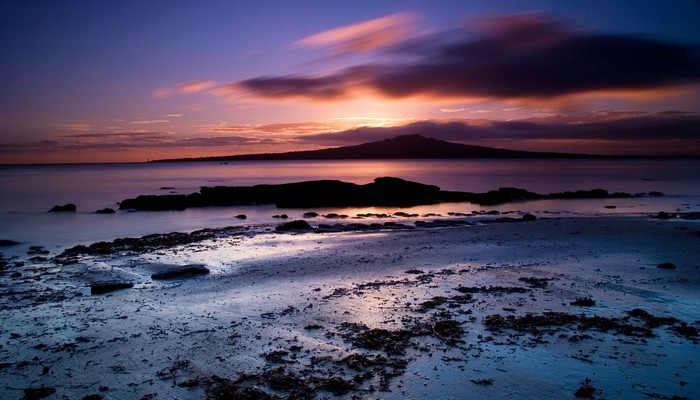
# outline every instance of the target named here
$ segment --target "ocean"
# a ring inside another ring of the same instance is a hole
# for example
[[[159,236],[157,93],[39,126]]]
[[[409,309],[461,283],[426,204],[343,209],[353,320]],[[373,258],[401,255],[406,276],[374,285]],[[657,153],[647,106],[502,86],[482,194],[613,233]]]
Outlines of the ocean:
[[[605,159],[563,160],[404,160],[252,161],[225,163],[207,162],[96,164],[45,165],[0,165],[0,238],[17,241],[23,244],[0,249],[7,256],[24,253],[28,246],[43,246],[52,252],[78,244],[150,234],[247,224],[270,224],[281,221],[272,217],[283,213],[296,220],[308,211],[354,215],[361,213],[390,213],[400,211],[422,214],[430,212],[445,215],[449,212],[467,213],[487,210],[531,212],[538,216],[615,214],[634,216],[656,213],[660,211],[675,212],[700,211],[700,159]],[[545,201],[514,203],[486,208],[466,203],[452,203],[403,209],[394,208],[332,209],[278,209],[273,206],[188,209],[184,211],[132,212],[118,209],[118,201],[143,194],[186,194],[198,191],[201,186],[273,184],[323,179],[335,179],[362,184],[384,175],[440,186],[444,190],[483,192],[503,187],[517,187],[540,193],[600,188],[615,192],[644,193],[660,191],[666,196],[625,199]],[[53,205],[69,203],[77,205],[76,213],[47,213]],[[96,210],[107,207],[117,209],[117,214],[95,214]],[[245,213],[247,220],[234,218]]]

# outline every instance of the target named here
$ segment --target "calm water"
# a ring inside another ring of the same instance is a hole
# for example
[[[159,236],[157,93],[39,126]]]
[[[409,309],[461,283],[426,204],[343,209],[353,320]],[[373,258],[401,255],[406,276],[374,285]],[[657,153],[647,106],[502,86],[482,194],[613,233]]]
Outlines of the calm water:
[[[117,201],[142,194],[192,193],[202,186],[225,185],[250,185],[262,183],[281,183],[320,179],[336,179],[358,183],[368,183],[378,176],[394,176],[409,180],[438,185],[442,189],[481,192],[508,186],[520,187],[539,193],[598,188],[635,193],[662,191],[667,197],[597,201],[548,201],[511,204],[493,208],[500,210],[571,213],[590,215],[602,213],[639,214],[662,211],[700,211],[700,160],[427,160],[373,161],[252,161],[227,164],[211,163],[196,163],[0,166],[0,239],[13,239],[27,245],[42,245],[52,250],[81,243],[162,232],[183,231],[240,224],[270,223],[274,214],[286,213],[292,218],[298,218],[306,211],[339,212],[351,215],[361,212],[393,212],[399,209],[282,210],[271,207],[237,207],[196,209],[179,212],[133,212],[119,211],[112,215],[98,215],[93,212],[104,207],[117,208]],[[415,212],[468,212],[482,209],[476,205],[457,203],[403,210]],[[54,204],[76,203],[79,212],[66,214],[46,213]],[[0,250],[7,254],[27,249],[19,246]],[[249,216],[245,222],[232,217],[242,213]],[[604,208],[615,204],[615,209]]]

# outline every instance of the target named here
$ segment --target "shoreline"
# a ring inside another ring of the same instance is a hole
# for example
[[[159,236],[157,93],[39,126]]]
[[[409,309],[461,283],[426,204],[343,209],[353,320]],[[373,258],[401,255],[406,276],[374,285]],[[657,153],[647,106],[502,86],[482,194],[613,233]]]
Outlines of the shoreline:
[[[0,339],[0,398],[21,398],[26,388],[54,388],[49,398],[96,396],[107,398],[215,398],[223,393],[250,394],[257,389],[270,396],[413,398],[495,398],[569,398],[580,389],[590,389],[591,397],[696,398],[700,389],[691,377],[700,372],[697,330],[700,326],[700,266],[696,260],[700,229],[696,222],[617,217],[565,217],[522,222],[389,231],[311,233],[241,232],[127,254],[81,255],[70,263],[56,264],[49,260],[6,268],[1,275],[3,286]],[[149,278],[159,267],[202,263],[211,270],[208,275],[162,281]],[[135,287],[98,295],[82,296],[91,281],[130,280]],[[587,327],[582,316],[603,318],[608,325]],[[521,319],[529,314],[544,317],[534,326]],[[591,298],[594,306],[573,305],[579,299]],[[678,267],[672,271],[655,267],[666,261]],[[559,320],[546,320],[547,313],[558,313]],[[520,330],[505,322],[519,321]]]

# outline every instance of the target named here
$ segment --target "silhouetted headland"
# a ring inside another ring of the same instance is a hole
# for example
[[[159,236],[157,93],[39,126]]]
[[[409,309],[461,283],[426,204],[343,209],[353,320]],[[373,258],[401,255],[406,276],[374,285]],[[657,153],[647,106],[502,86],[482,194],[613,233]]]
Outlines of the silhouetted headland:
[[[488,159],[539,158],[594,158],[599,156],[579,154],[539,152],[520,151],[454,143],[414,134],[398,136],[394,138],[356,145],[316,150],[275,153],[253,154],[190,158],[159,160],[155,162],[176,161],[241,161],[264,160],[314,160],[337,159]]]

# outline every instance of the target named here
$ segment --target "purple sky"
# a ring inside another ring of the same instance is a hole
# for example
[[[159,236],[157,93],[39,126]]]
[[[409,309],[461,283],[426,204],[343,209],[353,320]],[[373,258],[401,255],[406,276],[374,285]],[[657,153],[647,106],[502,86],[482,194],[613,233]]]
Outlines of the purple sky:
[[[150,159],[302,150],[367,142],[411,132],[457,142],[515,149],[607,154],[700,154],[700,3],[696,1],[561,1],[379,1],[328,2],[306,1],[230,1],[210,2],[160,1],[8,1],[0,3],[0,163],[144,161]]]

